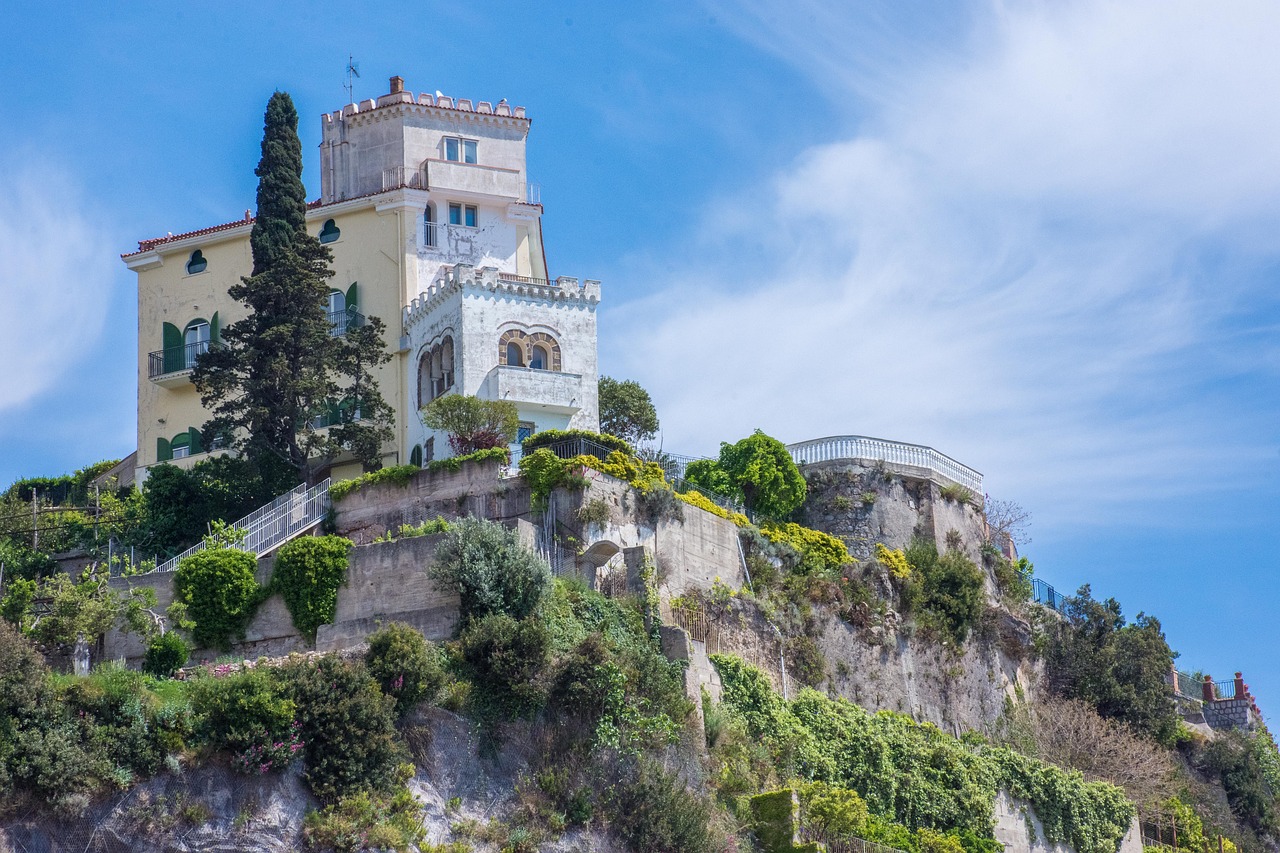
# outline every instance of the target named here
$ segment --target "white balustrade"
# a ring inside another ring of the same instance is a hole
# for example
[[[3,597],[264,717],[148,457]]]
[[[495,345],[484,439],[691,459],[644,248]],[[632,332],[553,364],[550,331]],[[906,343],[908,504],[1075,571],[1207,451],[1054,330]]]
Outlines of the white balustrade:
[[[945,479],[969,489],[979,496],[983,494],[983,481],[981,473],[960,463],[930,447],[863,436],[832,436],[788,445],[787,448],[796,464],[851,460],[882,461],[890,464],[907,465],[927,469]]]

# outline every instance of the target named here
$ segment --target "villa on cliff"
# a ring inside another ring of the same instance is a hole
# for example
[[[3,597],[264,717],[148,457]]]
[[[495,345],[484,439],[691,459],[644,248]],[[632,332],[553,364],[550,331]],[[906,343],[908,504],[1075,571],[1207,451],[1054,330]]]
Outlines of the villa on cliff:
[[[372,315],[386,323],[386,346],[395,357],[374,374],[395,415],[395,438],[382,448],[383,464],[420,464],[450,455],[446,439],[423,425],[419,409],[438,396],[456,392],[515,402],[520,416],[520,438],[544,428],[598,429],[596,315],[601,296],[599,281],[550,277],[543,244],[540,188],[528,180],[526,149],[531,122],[522,106],[406,91],[401,77],[392,77],[388,93],[321,116],[321,196],[307,207],[307,226],[333,253],[329,314],[335,336]],[[219,345],[220,329],[248,313],[227,291],[251,270],[251,212],[241,219],[186,233],[144,240],[122,260],[138,275],[138,446],[135,474],[141,482],[148,468],[162,461],[186,467],[218,448],[204,446],[199,431],[209,416],[189,378],[198,354]],[[336,480],[360,474],[359,463],[338,458],[330,475]]]

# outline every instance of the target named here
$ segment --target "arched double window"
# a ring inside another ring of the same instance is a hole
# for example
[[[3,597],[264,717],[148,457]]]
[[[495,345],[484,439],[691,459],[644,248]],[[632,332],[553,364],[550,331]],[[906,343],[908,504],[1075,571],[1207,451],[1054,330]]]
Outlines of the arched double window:
[[[422,406],[442,395],[454,386],[455,378],[455,357],[453,337],[447,333],[434,344],[424,349],[420,356],[418,368],[418,405]]]
[[[501,335],[499,342],[499,364],[504,366],[521,367],[558,372],[562,370],[562,354],[559,344],[553,336],[545,332],[529,333],[521,329],[509,329]]]

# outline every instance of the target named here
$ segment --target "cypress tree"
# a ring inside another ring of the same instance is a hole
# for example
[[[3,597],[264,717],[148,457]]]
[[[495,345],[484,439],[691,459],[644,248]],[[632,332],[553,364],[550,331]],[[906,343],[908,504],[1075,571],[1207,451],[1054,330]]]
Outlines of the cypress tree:
[[[391,412],[373,380],[371,370],[390,359],[383,342],[384,323],[371,317],[362,325],[350,324],[347,335],[335,336],[327,311],[332,254],[305,229],[306,199],[296,110],[288,93],[275,92],[267,106],[258,175],[257,214],[250,237],[254,271],[227,291],[250,310],[247,317],[223,329],[220,344],[199,357],[191,379],[214,416],[204,425],[205,443],[220,435],[246,454],[265,481],[280,491],[315,474],[319,468],[347,449],[368,468],[378,467],[381,444],[392,437]],[[328,431],[316,426],[317,416],[334,425]]]

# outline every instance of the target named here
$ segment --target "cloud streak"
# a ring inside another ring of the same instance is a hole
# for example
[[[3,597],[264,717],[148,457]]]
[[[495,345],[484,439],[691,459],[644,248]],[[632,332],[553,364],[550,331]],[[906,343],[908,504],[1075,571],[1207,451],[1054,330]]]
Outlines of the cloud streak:
[[[1234,5],[1229,13],[1200,4],[1084,3],[968,7],[964,38],[945,40],[937,29],[895,19],[889,7],[837,16],[827,4],[752,5],[734,20],[744,38],[792,57],[837,99],[855,99],[863,108],[856,130],[836,142],[813,146],[776,174],[766,192],[711,204],[697,242],[701,260],[676,274],[665,291],[629,307],[612,341],[647,341],[643,348],[604,341],[607,362],[651,387],[662,406],[669,447],[712,452],[704,436],[736,437],[759,425],[790,442],[825,434],[860,433],[930,444],[985,472],[992,490],[1050,510],[1051,523],[1108,522],[1117,507],[1188,489],[1187,462],[1245,474],[1258,458],[1275,457],[1271,393],[1276,378],[1278,302],[1270,282],[1280,211],[1280,57],[1269,47],[1280,34],[1280,6]]]
[[[114,280],[114,242],[83,204],[84,195],[59,168],[47,162],[14,156],[0,170],[0,268],[3,272],[3,291],[7,308],[4,332],[0,337],[0,412],[18,407],[55,385],[61,375],[87,353],[101,334]]]

